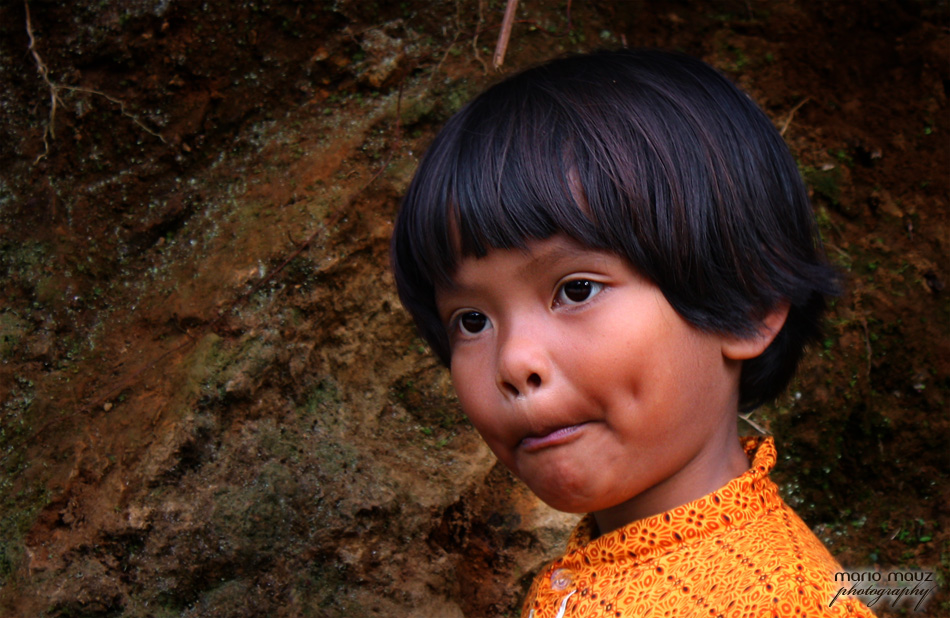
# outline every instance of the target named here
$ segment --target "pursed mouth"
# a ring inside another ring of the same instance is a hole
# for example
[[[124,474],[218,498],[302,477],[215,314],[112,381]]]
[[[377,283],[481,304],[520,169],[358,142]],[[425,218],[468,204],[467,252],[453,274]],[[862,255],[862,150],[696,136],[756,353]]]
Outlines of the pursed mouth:
[[[520,441],[519,447],[529,452],[536,451],[566,443],[578,437],[581,430],[589,424],[588,422],[583,422],[578,424],[557,428],[542,435],[527,436]]]

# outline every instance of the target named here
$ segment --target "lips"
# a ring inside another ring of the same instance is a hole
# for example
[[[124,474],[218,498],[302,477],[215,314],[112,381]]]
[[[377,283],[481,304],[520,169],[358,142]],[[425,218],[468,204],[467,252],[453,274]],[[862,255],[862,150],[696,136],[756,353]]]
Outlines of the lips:
[[[520,443],[520,447],[529,452],[533,452],[567,443],[579,437],[580,433],[589,423],[585,422],[574,425],[566,426],[556,428],[538,435],[528,436],[522,439]]]

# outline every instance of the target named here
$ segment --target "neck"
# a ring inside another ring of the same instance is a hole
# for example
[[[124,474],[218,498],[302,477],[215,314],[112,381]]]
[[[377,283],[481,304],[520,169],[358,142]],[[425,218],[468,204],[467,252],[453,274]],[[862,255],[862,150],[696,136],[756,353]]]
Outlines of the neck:
[[[598,529],[598,537],[635,521],[667,511],[708,494],[722,487],[749,469],[749,462],[739,442],[736,423],[730,423],[719,435],[711,436],[707,444],[672,477],[664,480],[624,503],[593,513]]]

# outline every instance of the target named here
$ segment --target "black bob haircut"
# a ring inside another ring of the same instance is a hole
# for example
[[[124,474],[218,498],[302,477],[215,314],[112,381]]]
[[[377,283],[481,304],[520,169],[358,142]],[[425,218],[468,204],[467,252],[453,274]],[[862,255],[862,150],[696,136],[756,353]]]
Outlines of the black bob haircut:
[[[762,317],[783,302],[791,304],[787,321],[763,355],[744,362],[740,382],[740,410],[749,410],[775,398],[787,387],[807,343],[818,337],[826,296],[838,293],[837,273],[826,261],[803,180],[784,141],[766,115],[743,92],[707,64],[688,56],[655,50],[619,50],[564,57],[514,75],[486,90],[453,116],[433,142],[411,182],[396,221],[392,243],[392,264],[400,298],[440,360],[448,367],[452,361],[447,332],[436,310],[435,291],[450,284],[461,257],[482,257],[490,250],[524,248],[527,241],[563,234],[588,247],[617,253],[657,286],[674,309],[688,322],[703,331],[744,336],[754,335]]]

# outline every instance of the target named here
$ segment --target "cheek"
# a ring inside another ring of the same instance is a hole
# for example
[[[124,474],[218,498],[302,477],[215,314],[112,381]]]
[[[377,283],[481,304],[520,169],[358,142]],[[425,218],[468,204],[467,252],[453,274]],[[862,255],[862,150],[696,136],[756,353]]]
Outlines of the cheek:
[[[483,426],[488,416],[485,411],[492,407],[489,403],[491,381],[484,371],[477,371],[478,364],[464,361],[457,362],[453,359],[451,374],[452,382],[462,410],[479,432],[483,433]]]
[[[627,316],[620,316],[623,320],[608,315],[598,324],[575,337],[571,344],[564,347],[562,355],[576,379],[589,386],[599,385],[606,391],[624,384],[631,388],[635,387],[634,383],[652,379],[661,361],[664,339],[663,330]]]
[[[497,392],[491,380],[474,380],[464,376],[457,377],[453,371],[454,388],[463,412],[471,424],[500,461],[510,469],[514,469],[514,458],[510,445],[510,429],[505,422],[506,415],[500,412],[501,404],[496,396]]]

